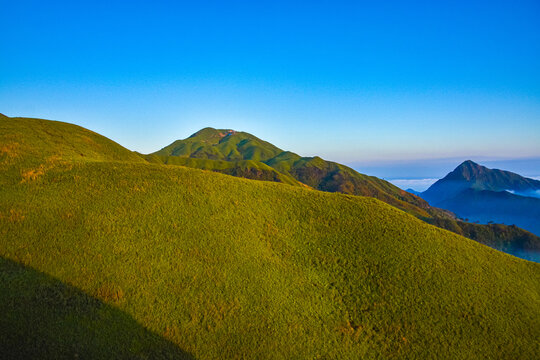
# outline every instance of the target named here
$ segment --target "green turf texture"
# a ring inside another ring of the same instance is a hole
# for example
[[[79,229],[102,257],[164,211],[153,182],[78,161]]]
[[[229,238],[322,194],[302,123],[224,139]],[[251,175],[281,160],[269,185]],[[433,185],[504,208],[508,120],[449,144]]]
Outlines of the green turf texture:
[[[155,153],[141,156],[148,161],[154,163],[179,165],[208,170],[251,179],[274,181],[294,185],[305,186],[324,191],[374,197],[411,214],[429,223],[501,250],[522,253],[532,251],[540,253],[540,237],[520,228],[505,225],[489,226],[458,221],[451,212],[431,206],[424,200],[395,186],[387,181],[375,177],[362,174],[344,165],[324,160],[319,157],[302,157],[289,151],[285,151],[248,133],[224,129],[205,128],[186,139],[176,141]]]
[[[131,161],[131,152],[111,142],[115,158],[106,152],[82,157],[63,149],[67,144],[33,142],[24,127],[7,132],[2,119],[0,170],[0,314],[0,348],[0,352],[15,355],[39,354],[44,358],[154,358],[323,358],[467,358],[533,358],[540,352],[540,264],[524,261],[431,225],[374,198],[324,192],[273,182],[249,180],[180,166]],[[74,137],[79,127],[68,129]]]

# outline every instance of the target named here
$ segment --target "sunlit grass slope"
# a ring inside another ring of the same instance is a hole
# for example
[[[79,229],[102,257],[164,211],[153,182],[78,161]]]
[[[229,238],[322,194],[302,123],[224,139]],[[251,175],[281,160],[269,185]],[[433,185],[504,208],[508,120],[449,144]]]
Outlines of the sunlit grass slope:
[[[162,149],[145,157],[148,161],[169,164],[180,163],[182,165],[197,168],[202,168],[232,175],[262,180],[269,180],[265,173],[258,177],[253,175],[259,173],[258,168],[268,168],[281,175],[276,177],[278,182],[299,182],[315,189],[325,191],[375,197],[414,215],[424,217],[431,217],[431,213],[435,212],[440,215],[444,215],[431,208],[426,201],[414,195],[400,189],[388,182],[374,177],[361,174],[346,166],[325,160],[319,157],[302,157],[290,151],[283,151],[272,144],[260,139],[249,133],[225,129],[204,128],[185,139],[176,141]],[[251,162],[247,165],[253,170],[249,172],[241,169],[235,170],[239,167],[246,168],[246,160]],[[223,163],[229,163],[225,168]],[[282,177],[288,181],[281,181]]]
[[[76,125],[57,121],[27,118],[10,118],[0,114],[0,161],[4,164],[18,164],[53,161],[116,161],[145,162],[137,154],[125,148],[111,140],[101,135]]]
[[[26,161],[25,152],[13,157],[4,154],[1,160],[0,203],[0,309],[3,315],[0,321],[0,353],[9,353],[13,358],[35,354],[51,358],[147,358],[167,358],[193,355],[196,359],[239,358],[534,358],[540,350],[540,264],[523,261],[430,225],[376,199],[323,192],[271,182],[254,181],[186,167],[118,161],[71,161],[36,157],[35,163]],[[33,176],[25,176],[33,168],[42,169]],[[33,148],[32,144],[23,143],[20,148]]]
[[[240,160],[236,161],[214,160],[199,158],[195,158],[175,156],[162,156],[154,154],[146,155],[142,155],[146,160],[152,163],[171,165],[177,165],[223,173],[229,175],[257,180],[272,181],[285,183],[290,185],[301,186],[306,186],[290,176],[279,172],[262,162],[253,160]]]
[[[531,250],[536,252],[540,251],[540,238],[520,228],[503,225],[489,226],[458,221],[451,212],[431,206],[424,200],[395,186],[387,181],[360,173],[344,165],[324,160],[319,157],[302,157],[292,152],[283,150],[248,133],[224,129],[205,128],[195,133],[186,139],[176,141],[156,153],[142,156],[150,162],[164,164],[173,164],[208,170],[246,178],[281,182],[294,185],[302,184],[318,190],[364,196],[374,197],[418,217],[427,222],[488,245],[507,251],[512,249],[525,255]]]

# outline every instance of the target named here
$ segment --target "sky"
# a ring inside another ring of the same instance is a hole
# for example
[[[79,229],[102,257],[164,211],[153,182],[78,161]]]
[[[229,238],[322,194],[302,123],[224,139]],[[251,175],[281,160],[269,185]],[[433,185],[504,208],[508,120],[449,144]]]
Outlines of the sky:
[[[302,156],[318,156],[350,165],[371,174],[395,179],[433,177],[451,170],[465,159],[518,163],[529,176],[540,174],[540,1],[219,1],[12,1],[0,0],[2,15],[0,38],[0,112],[10,116],[38,117],[75,123],[100,133],[130,149],[145,153],[153,152],[206,126],[246,131]]]

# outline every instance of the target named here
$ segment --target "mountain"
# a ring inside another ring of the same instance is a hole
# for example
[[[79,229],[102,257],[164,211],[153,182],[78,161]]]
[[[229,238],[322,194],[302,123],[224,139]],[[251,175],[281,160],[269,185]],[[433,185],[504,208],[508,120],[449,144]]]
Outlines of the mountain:
[[[540,181],[523,177],[512,172],[495,169],[489,169],[470,160],[466,160],[446,176],[435,183],[422,194],[422,197],[435,206],[443,200],[451,199],[466,189],[495,191],[497,192],[506,191],[512,191],[519,194],[533,193],[540,190]]]
[[[502,249],[514,248],[525,251],[534,250],[540,252],[540,238],[520,229],[507,229],[503,227],[487,227],[483,225],[474,225],[475,231],[469,231],[471,225],[457,219],[451,212],[431,206],[415,194],[402,190],[390,183],[378,178],[361,174],[346,166],[334,162],[326,161],[319,157],[302,157],[290,151],[284,151],[275,146],[248,133],[225,129],[204,128],[185,139],[176,141],[155,153],[141,156],[152,163],[179,165],[208,170],[251,179],[274,181],[297,186],[304,186],[323,191],[374,197],[432,224],[468,237],[481,243],[494,245],[499,243],[496,239],[503,238],[512,243],[510,233],[516,239],[512,246],[498,247]],[[530,248],[519,248],[523,244],[528,244]],[[524,237],[530,240],[523,242]]]
[[[74,156],[86,151],[87,141],[73,141],[89,134],[83,128],[71,127],[69,136],[62,131],[64,124],[40,120],[40,131],[51,135],[48,142],[36,141],[31,119],[2,119],[0,170],[0,352],[4,358],[194,358],[198,359],[227,358],[534,358],[540,350],[537,339],[540,328],[540,264],[522,260],[428,224],[407,213],[374,198],[318,191],[305,187],[245,179],[188,167],[142,162],[97,134],[93,141],[110,146],[95,147],[93,156]],[[60,148],[72,151],[59,159],[40,154],[58,154]],[[24,175],[36,170],[37,176]]]
[[[225,129],[205,128],[195,133],[186,139],[178,140],[158,151],[144,157],[149,161],[159,163],[174,164],[216,171],[233,175],[235,171],[240,174],[247,173],[249,178],[263,180],[270,180],[275,177],[278,182],[308,186],[318,190],[375,197],[388,203],[418,216],[430,216],[431,207],[425,201],[418,197],[406,192],[383,180],[373,177],[361,174],[346,166],[324,160],[319,157],[302,157],[290,151],[284,151],[275,146],[248,133]],[[237,168],[245,169],[239,172]],[[255,176],[260,173],[260,177]]]
[[[505,191],[495,191],[467,189],[452,198],[441,201],[438,205],[445,208],[450,209],[462,217],[474,221],[485,223],[491,222],[509,224],[514,224],[522,228],[530,231],[536,234],[540,234],[540,199],[515,195]]]
[[[406,189],[406,191],[417,196],[420,196],[421,194],[422,193],[411,188],[407,188],[409,189]]]
[[[420,195],[432,205],[450,210],[463,218],[484,223],[492,222],[508,224],[514,224],[536,234],[540,234],[540,199],[521,195],[534,194],[540,190],[540,181],[523,177],[511,172],[495,169],[489,169],[469,160],[464,162],[446,176],[435,183]]]

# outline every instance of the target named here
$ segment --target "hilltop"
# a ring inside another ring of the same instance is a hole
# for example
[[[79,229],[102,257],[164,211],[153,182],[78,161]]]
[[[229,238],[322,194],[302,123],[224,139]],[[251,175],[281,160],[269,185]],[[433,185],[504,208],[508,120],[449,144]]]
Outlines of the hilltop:
[[[533,358],[540,350],[540,264],[524,261],[430,225],[405,212],[373,198],[325,192],[273,182],[249,180],[186,167],[106,158],[107,154],[95,154],[93,158],[50,159],[19,152],[14,157],[2,154],[0,186],[0,307],[0,351],[13,357],[70,358],[248,358]],[[69,147],[54,128],[63,124],[44,121],[42,130],[52,134],[53,142],[26,142],[28,129],[3,127],[11,131],[0,133],[1,145],[8,146],[13,138],[30,154],[55,153],[57,148]],[[24,174],[47,163],[39,176],[27,178]],[[87,133],[74,126],[72,137]]]
[[[101,135],[76,125],[63,122],[29,118],[10,118],[0,113],[0,131],[1,141],[0,158],[3,164],[16,162],[18,163],[52,161],[113,161],[144,162],[136,153],[125,148],[113,141]]]

